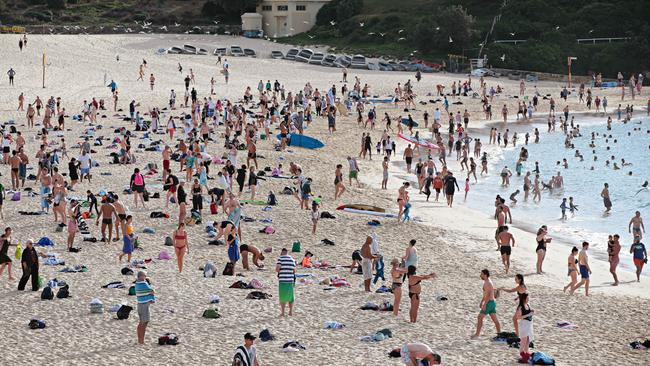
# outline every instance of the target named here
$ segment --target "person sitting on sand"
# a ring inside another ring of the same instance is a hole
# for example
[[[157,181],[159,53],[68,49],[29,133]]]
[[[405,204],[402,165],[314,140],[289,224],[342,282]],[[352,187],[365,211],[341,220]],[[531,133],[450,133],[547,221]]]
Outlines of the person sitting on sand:
[[[239,248],[241,256],[242,261],[242,265],[245,270],[250,270],[248,258],[248,253],[252,254],[252,260],[254,265],[258,268],[264,268],[264,265],[259,263],[259,261],[264,261],[265,257],[261,251],[258,248],[251,244],[241,244]]]
[[[433,352],[430,347],[425,344],[418,342],[413,342],[411,343],[406,343],[401,347],[400,352],[400,356],[403,363],[408,366],[413,366],[424,365],[421,361],[425,361],[429,365],[436,365],[441,364],[441,356]]]

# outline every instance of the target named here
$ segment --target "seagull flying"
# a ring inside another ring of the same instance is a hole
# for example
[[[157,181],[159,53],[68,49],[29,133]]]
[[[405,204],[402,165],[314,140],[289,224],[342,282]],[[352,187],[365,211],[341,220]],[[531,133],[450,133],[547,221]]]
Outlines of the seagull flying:
[[[167,31],[167,26],[163,26],[159,28],[161,29],[159,30]]]
[[[360,22],[359,25],[360,27],[364,27],[365,23],[364,22]]]
[[[555,29],[555,30],[559,30],[560,28],[560,26],[556,26]]]
[[[378,34],[382,37],[384,37],[386,33],[380,33]]]
[[[329,22],[331,23],[330,24],[333,26],[337,25],[335,24],[337,23],[333,20]]]
[[[500,58],[502,62],[504,62],[506,57],[506,56],[504,53]]]
[[[515,32],[511,32],[510,34],[513,38],[514,37],[516,33]]]
[[[396,40],[398,41],[402,41],[407,39],[403,37],[402,37],[401,37]]]
[[[438,31],[440,30],[440,27],[436,27],[435,30]]]
[[[175,27],[179,27],[181,24],[175,22],[174,25]]]
[[[400,29],[399,31],[398,29],[398,34],[401,34],[404,30],[405,29]]]
[[[373,32],[369,32],[368,35],[375,35],[375,33]]]
[[[452,40],[451,36],[449,36],[449,43],[453,43],[453,38]]]
[[[593,28],[592,31],[591,29],[588,33],[590,34],[594,32]]]
[[[315,38],[315,36],[309,35],[307,36],[311,39]]]
[[[213,20],[213,23],[216,25],[220,24],[219,23],[219,21]]]

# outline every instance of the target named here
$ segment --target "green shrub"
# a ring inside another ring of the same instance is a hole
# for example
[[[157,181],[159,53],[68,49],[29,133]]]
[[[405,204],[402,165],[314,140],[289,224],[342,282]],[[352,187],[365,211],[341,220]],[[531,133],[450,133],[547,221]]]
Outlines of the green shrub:
[[[66,6],[66,1],[64,0],[47,0],[47,4],[48,8],[55,10],[60,10],[65,8]]]

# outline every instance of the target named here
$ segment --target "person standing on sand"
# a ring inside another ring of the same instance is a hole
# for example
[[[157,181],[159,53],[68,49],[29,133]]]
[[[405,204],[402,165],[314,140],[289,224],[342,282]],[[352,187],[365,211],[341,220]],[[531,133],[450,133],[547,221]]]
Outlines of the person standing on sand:
[[[372,240],[372,236],[368,235],[365,241],[360,250],[361,256],[362,257],[361,264],[362,271],[364,282],[364,289],[366,292],[370,292],[370,286],[372,275],[373,261],[379,257],[374,255],[373,254],[371,248]]]
[[[391,262],[392,267],[391,270],[391,278],[392,280],[391,289],[394,295],[393,313],[394,317],[398,315],[401,301],[402,291],[403,277],[408,271],[404,268],[400,267],[400,261],[395,257]]]
[[[604,187],[602,191],[601,192],[601,197],[603,198],[603,202],[606,209],[606,213],[610,212],[612,207],[612,203],[610,199],[609,189],[608,183],[604,183]]]
[[[475,339],[479,337],[483,325],[483,321],[486,315],[489,316],[494,323],[496,328],[496,333],[500,333],[501,329],[496,312],[496,301],[494,295],[494,286],[489,278],[490,276],[489,270],[483,269],[481,272],[480,277],[483,282],[482,290],[483,294],[480,306],[480,312],[477,319],[477,326],[475,334],[470,338]]]
[[[504,288],[506,287],[501,287],[497,289],[497,292],[503,291],[508,293],[512,293],[514,292],[520,297],[523,295],[527,294],[527,287],[524,281],[524,276],[521,274],[516,274],[515,279],[516,287],[509,289]],[[515,333],[519,337],[519,325],[517,321],[517,313],[512,317]]]
[[[636,211],[635,216],[631,219],[629,223],[628,228],[629,233],[631,233],[635,236],[639,236],[639,238],[642,238],[642,230],[644,234],[645,233],[645,229],[641,215],[640,211]]]
[[[460,189],[457,183],[456,179],[451,171],[448,171],[446,176],[443,179],[444,188],[448,206],[451,208],[453,204],[455,189]]]
[[[116,227],[122,225],[123,237],[123,247],[121,252],[118,256],[119,263],[125,254],[127,257],[127,263],[131,263],[132,252],[133,252],[135,245],[135,239],[134,232],[132,224],[133,219],[131,215],[127,215],[125,219],[118,223],[116,223]],[[119,238],[119,234],[115,237]]]
[[[404,151],[403,156],[406,163],[407,171],[407,173],[411,174],[411,167],[413,156],[413,149],[411,148],[411,144],[408,144],[407,148]]]
[[[38,281],[39,279],[39,265],[38,254],[36,250],[33,245],[33,241],[29,238],[26,242],[26,246],[22,253],[21,262],[23,273],[18,285],[18,291],[22,291],[24,290],[28,280],[31,278],[32,291],[38,291],[39,287]]]
[[[281,317],[285,317],[285,308],[288,303],[289,309],[289,316],[293,316],[293,307],[295,299],[294,289],[295,283],[295,272],[296,264],[294,259],[288,255],[288,250],[284,247],[281,251],[281,256],[278,258],[276,266],[276,272],[278,273],[279,289],[279,299],[281,310]]]
[[[547,244],[551,242],[552,238],[547,238],[548,230],[546,225],[543,225],[537,232],[536,236],[536,240],[537,244],[536,251],[537,256],[536,271],[537,274],[543,274],[542,268],[543,262],[545,258],[547,248]]]
[[[616,269],[619,263],[619,255],[621,247],[619,240],[620,238],[618,234],[616,234],[609,238],[611,239],[608,242],[608,246],[607,250],[608,254],[608,258],[610,266],[610,272],[613,276],[614,280],[613,286],[617,286],[619,283],[618,278],[616,273]]]
[[[173,233],[172,238],[176,256],[179,273],[182,273],[183,267],[183,259],[185,254],[189,254],[189,242],[187,233],[185,230],[185,223],[179,223],[177,229]]]
[[[12,270],[12,261],[8,254],[8,250],[11,245],[10,241],[12,230],[10,227],[6,227],[4,233],[1,237],[0,235],[0,276],[1,276],[6,266],[8,269],[8,279],[13,281]]]
[[[340,198],[345,191],[346,189],[344,185],[343,180],[342,166],[343,165],[339,164],[336,167],[335,174],[335,178],[334,182],[335,186],[335,192],[334,199]]]
[[[117,224],[119,218],[116,211],[114,206],[109,202],[108,196],[102,196],[102,204],[100,208],[99,213],[96,220],[96,225],[100,225],[99,224],[100,217],[102,220],[101,230],[102,236],[101,242],[110,243],[112,238],[113,218],[114,216]],[[108,227],[108,239],[106,236],[106,230]],[[119,238],[113,238],[113,241],[117,241]]]
[[[640,277],[644,264],[646,264],[648,259],[647,251],[643,243],[640,242],[641,236],[635,236],[634,242],[631,247],[629,252],[633,254],[633,262],[636,268],[637,282],[640,282]]]
[[[420,301],[421,287],[421,281],[428,279],[432,279],[438,276],[433,272],[427,275],[416,275],[416,268],[413,264],[407,267],[408,284],[410,304],[410,311],[409,309],[410,322],[416,324]]]
[[[582,249],[579,254],[578,259],[579,270],[582,278],[580,282],[572,287],[569,292],[571,296],[577,289],[583,285],[585,286],[585,296],[589,296],[589,285],[590,281],[589,278],[592,272],[589,266],[588,259],[588,253],[587,253],[589,246],[589,242],[582,242]]]
[[[150,88],[152,92],[154,90],[155,80],[156,80],[154,74],[152,74],[154,73],[150,74],[149,83],[150,81]]]
[[[7,73],[7,74],[9,78],[9,85],[13,86],[14,84],[14,77],[16,73],[13,69],[14,68],[10,68]]]
[[[388,163],[389,159],[388,156],[385,156],[382,163],[382,178],[381,189],[387,190],[388,172]]]
[[[155,292],[150,284],[144,271],[138,271],[137,275],[137,279],[135,283],[135,288],[137,299],[137,310],[139,318],[137,329],[138,345],[144,345],[144,340],[147,326],[150,321],[150,305],[155,303]]]
[[[563,287],[563,293],[568,289],[572,288],[577,282],[577,278],[578,268],[577,269],[578,260],[575,258],[579,251],[577,247],[574,246],[568,258],[568,275],[571,279],[570,283]]]

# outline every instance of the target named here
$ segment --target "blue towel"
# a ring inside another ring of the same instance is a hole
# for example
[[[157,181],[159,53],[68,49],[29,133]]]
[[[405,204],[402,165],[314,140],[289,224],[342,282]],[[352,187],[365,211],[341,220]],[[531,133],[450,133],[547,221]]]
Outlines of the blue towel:
[[[376,272],[373,280],[373,284],[376,284],[379,278],[381,278],[383,282],[384,280],[385,282],[384,271],[384,267],[385,269],[383,258],[381,255],[378,260],[377,260],[375,264],[375,268]]]

